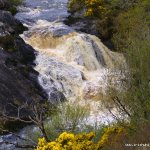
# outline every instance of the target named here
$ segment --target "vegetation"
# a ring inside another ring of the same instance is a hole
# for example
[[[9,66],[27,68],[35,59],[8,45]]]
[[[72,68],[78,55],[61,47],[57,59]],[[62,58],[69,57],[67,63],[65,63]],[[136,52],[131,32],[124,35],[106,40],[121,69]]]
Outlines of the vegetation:
[[[115,30],[115,25],[114,25],[116,21],[115,19],[120,13],[125,12],[129,9],[135,6],[136,4],[139,0],[70,0],[68,5],[69,9],[69,10],[73,15],[75,12],[79,12],[84,15],[83,16],[85,19],[85,17],[93,20],[96,20],[96,24],[95,27],[100,36],[101,39],[108,40],[111,38],[116,29]]]
[[[134,127],[131,137],[137,137],[135,141],[128,137],[123,137],[130,143],[134,141],[136,143],[141,141],[145,142],[150,136],[146,134],[147,138],[140,135],[145,134],[150,121],[150,109],[149,105],[150,101],[150,68],[149,70],[150,62],[150,14],[150,0],[114,0],[110,1],[104,0],[83,0],[79,2],[79,0],[70,0],[69,7],[71,13],[80,12],[80,13],[84,12],[82,16],[91,19],[96,19],[97,21],[96,27],[98,32],[100,32],[103,38],[111,41],[114,46],[114,50],[120,52],[124,53],[127,61],[128,69],[127,71],[122,70],[126,76],[126,80],[123,81],[124,91],[117,91],[113,89],[109,89],[109,98],[105,101],[108,109],[113,103],[122,117],[123,116],[121,120],[111,112],[121,126],[125,126],[126,122],[125,118],[128,118],[128,121],[130,121],[130,125]],[[143,129],[139,131],[139,126],[143,126]],[[118,141],[117,145],[123,143],[123,141]],[[130,133],[130,129],[126,131]],[[110,139],[108,146],[111,142]],[[116,149],[119,150],[118,146]],[[108,147],[105,149],[109,149]]]
[[[110,139],[115,138],[115,140],[119,140],[120,136],[125,133],[125,129],[120,127],[121,128],[115,127],[107,127],[109,128],[105,128],[104,132],[101,138],[97,143],[93,141],[95,134],[92,132],[88,133],[84,133],[76,134],[77,135],[70,133],[64,132],[61,134],[59,136],[55,141],[47,142],[46,141],[44,138],[39,139],[38,146],[37,145],[37,150],[47,150],[45,149],[52,150],[56,149],[59,150],[99,150],[103,148],[108,144]]]
[[[96,150],[97,148],[97,146],[92,140],[94,136],[94,133],[82,134],[75,135],[71,133],[67,133],[65,132],[61,134],[56,140],[56,141],[49,142],[47,143],[43,138],[39,140],[39,141],[38,145],[37,150],[45,150],[47,149],[52,150],[56,149],[61,150],[65,149],[68,150],[93,150],[91,149]]]
[[[9,11],[14,15],[17,13],[17,7],[16,9],[17,6],[22,4],[23,0],[10,0],[11,6],[8,10]]]

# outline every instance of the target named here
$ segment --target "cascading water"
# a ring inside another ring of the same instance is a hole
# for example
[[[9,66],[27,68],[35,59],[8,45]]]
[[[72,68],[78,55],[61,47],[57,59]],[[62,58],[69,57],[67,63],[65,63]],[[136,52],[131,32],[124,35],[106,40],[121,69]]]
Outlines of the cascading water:
[[[37,51],[36,59],[35,61],[36,65],[35,70],[39,71],[39,83],[48,94],[49,96],[49,100],[53,103],[61,101],[61,96],[56,91],[62,92],[68,101],[76,101],[76,99],[80,99],[80,103],[88,103],[91,107],[91,116],[95,117],[97,112],[100,119],[102,112],[96,111],[95,106],[100,102],[101,98],[110,83],[116,82],[119,78],[119,73],[116,72],[117,68],[118,68],[124,64],[124,59],[122,55],[118,53],[111,52],[107,47],[103,45],[101,41],[95,36],[83,33],[78,33],[73,29],[63,23],[63,20],[68,16],[67,9],[67,0],[49,0],[45,1],[37,0],[25,0],[25,6],[19,7],[19,12],[16,16],[22,23],[28,27],[28,31],[25,31],[21,37]],[[107,120],[109,118],[107,114],[106,116]]]

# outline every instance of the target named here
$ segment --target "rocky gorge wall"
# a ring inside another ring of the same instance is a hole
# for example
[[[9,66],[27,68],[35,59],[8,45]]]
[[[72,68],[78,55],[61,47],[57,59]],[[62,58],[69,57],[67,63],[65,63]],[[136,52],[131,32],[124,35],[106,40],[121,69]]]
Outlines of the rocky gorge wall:
[[[47,98],[47,94],[43,91],[41,87],[38,83],[37,80],[38,72],[37,72],[31,68],[34,66],[33,62],[35,58],[35,52],[33,48],[25,43],[19,36],[20,33],[23,32],[24,27],[22,25],[19,21],[15,19],[9,11],[5,11],[10,7],[11,7],[10,1],[4,0],[0,0],[0,114],[5,111],[6,113],[10,115],[15,115],[17,110],[13,107],[21,105],[26,102],[31,102],[37,100],[39,101],[48,99]],[[21,114],[24,115],[26,114]]]

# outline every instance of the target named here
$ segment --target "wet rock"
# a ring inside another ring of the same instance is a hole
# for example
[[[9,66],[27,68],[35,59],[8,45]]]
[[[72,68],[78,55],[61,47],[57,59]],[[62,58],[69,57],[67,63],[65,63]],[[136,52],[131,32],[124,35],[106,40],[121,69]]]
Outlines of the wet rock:
[[[53,88],[50,89],[48,94],[49,98],[49,102],[53,104],[55,104],[65,101],[66,99],[62,92],[58,91],[57,89],[53,87]]]
[[[50,58],[49,56],[43,55],[37,55],[36,61],[37,65],[35,68],[38,72],[40,72],[39,80],[40,84],[45,89],[49,96],[49,100],[52,101],[56,101],[56,97],[57,99],[57,101],[60,101],[61,96],[62,97],[59,93],[57,96],[54,95],[54,91],[56,91],[56,89],[64,94],[67,98],[72,97],[76,96],[74,95],[79,95],[80,90],[79,89],[80,86],[83,81],[82,80],[82,72],[79,70],[69,65],[65,64],[61,62],[56,59]]]
[[[3,22],[7,27],[16,28],[17,24],[17,22],[15,18],[13,17],[11,13],[7,11],[2,11],[1,9],[0,14],[0,22]]]
[[[24,29],[25,29],[21,23],[19,22],[21,21],[16,20],[9,11],[0,10],[0,24],[1,22],[0,28],[4,28],[2,29],[6,31],[4,32],[7,32],[11,34],[15,33],[18,34],[22,32],[23,30]]]
[[[83,16],[85,15],[77,14],[75,15],[71,15],[65,20],[65,24],[69,25],[70,27],[79,32],[82,32],[98,36],[99,37],[101,37],[101,34],[97,30],[96,28],[97,20],[85,18]]]

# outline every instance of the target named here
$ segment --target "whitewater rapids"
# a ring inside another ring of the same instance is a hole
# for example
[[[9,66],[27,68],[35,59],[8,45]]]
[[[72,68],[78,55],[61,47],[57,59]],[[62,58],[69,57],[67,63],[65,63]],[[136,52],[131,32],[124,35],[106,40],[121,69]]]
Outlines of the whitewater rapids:
[[[68,16],[67,9],[67,0],[50,0],[46,1],[36,0],[31,1],[29,0],[25,0],[25,6],[19,7],[19,12],[16,16],[24,25],[28,27],[28,31],[25,31],[21,36],[24,40],[24,41],[30,45],[37,51],[35,63],[36,63],[35,70],[39,72],[39,78],[38,76],[39,83],[47,93],[49,96],[49,101],[52,103],[60,102],[61,98],[56,92],[58,91],[64,94],[68,102],[72,101],[81,103],[90,106],[91,115],[89,117],[92,121],[97,116],[101,122],[105,121],[100,118],[102,114],[107,120],[109,115],[99,110],[99,105],[101,105],[101,101],[102,97],[106,94],[107,88],[110,86],[119,87],[119,82],[121,79],[119,69],[124,67],[125,63],[125,60],[122,54],[110,51],[96,36],[83,33],[79,33],[70,27],[64,24],[63,21]]]

